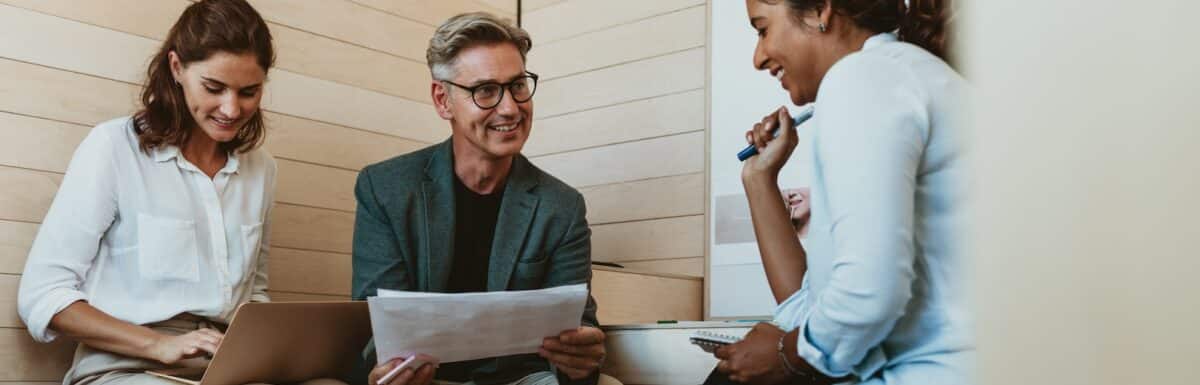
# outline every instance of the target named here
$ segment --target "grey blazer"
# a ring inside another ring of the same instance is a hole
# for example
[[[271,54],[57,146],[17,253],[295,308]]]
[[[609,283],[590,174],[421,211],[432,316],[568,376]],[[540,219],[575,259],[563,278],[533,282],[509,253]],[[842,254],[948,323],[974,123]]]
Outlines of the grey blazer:
[[[355,193],[358,202],[353,243],[352,298],[358,301],[376,295],[377,288],[440,293],[446,291],[454,255],[455,205],[452,142],[448,141],[368,166],[359,173]],[[504,192],[489,261],[487,290],[492,291],[527,290],[590,282],[590,230],[586,221],[584,199],[578,191],[534,166],[523,156],[518,155],[514,161]],[[481,384],[512,381],[532,372],[549,369],[549,364],[535,354],[496,358],[473,372],[472,379]],[[584,325],[597,326],[595,301],[589,296],[581,321]],[[357,377],[363,379],[375,361],[373,346],[369,345]]]

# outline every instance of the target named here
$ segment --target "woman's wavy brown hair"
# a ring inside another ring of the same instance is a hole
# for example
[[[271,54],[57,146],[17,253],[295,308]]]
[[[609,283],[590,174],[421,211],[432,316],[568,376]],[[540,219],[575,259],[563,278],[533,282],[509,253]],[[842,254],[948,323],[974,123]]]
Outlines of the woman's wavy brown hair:
[[[919,46],[948,62],[953,62],[953,57],[949,51],[952,22],[954,13],[953,0],[909,0],[909,5],[903,0],[830,0],[834,11],[848,17],[861,27],[877,33],[898,31],[900,40]],[[786,4],[795,12],[820,10],[824,5],[826,0],[785,0]],[[772,3],[776,1],[766,1]]]
[[[183,65],[204,60],[219,52],[238,54],[253,53],[265,74],[275,61],[271,35],[266,23],[255,9],[244,0],[203,0],[188,6],[169,32],[163,44],[148,66],[146,84],[141,93],[142,109],[134,115],[134,129],[138,136],[141,150],[147,152],[154,148],[167,145],[180,146],[187,142],[196,123],[189,112],[182,88],[175,83],[170,66],[169,53],[175,51]],[[245,153],[260,145],[266,134],[260,108],[230,142],[220,143],[221,151]]]

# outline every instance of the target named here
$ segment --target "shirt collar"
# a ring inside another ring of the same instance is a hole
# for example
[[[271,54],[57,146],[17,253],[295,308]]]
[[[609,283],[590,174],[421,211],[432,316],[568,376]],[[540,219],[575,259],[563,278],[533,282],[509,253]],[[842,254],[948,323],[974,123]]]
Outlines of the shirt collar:
[[[161,145],[154,148],[153,155],[155,162],[165,162],[175,158],[179,157],[180,153],[180,149],[176,146],[172,145]]]
[[[156,162],[165,162],[174,159],[180,168],[189,169],[199,171],[196,167],[182,157],[178,146],[170,145],[157,146],[153,151],[153,157]],[[218,173],[238,174],[240,163],[238,153],[235,151],[227,153],[227,159],[226,164]]]
[[[864,43],[862,50],[867,50],[874,47],[884,44],[898,41],[898,37],[894,33],[888,32],[883,32],[875,35],[867,39]]]
[[[239,161],[239,157],[237,151],[232,151],[228,153],[226,165],[218,172],[222,173],[237,174],[238,172],[240,162]]]

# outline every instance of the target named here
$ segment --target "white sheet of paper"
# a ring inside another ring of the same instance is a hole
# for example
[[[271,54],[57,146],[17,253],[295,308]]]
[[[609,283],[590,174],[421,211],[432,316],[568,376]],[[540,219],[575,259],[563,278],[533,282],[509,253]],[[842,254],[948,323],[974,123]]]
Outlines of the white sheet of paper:
[[[451,294],[378,290],[379,296],[368,298],[371,321],[379,363],[416,354],[428,354],[443,363],[518,354],[537,353],[543,338],[579,327],[588,292],[586,283],[538,290]]]

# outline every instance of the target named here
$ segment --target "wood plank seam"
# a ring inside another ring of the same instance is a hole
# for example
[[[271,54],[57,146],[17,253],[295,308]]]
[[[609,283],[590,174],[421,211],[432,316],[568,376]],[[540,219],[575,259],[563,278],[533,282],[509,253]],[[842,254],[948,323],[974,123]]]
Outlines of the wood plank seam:
[[[702,3],[652,14],[633,19],[627,20],[617,23],[568,35],[555,39],[546,41],[542,44],[549,44],[562,41],[567,40],[581,36],[602,31],[635,23],[688,10],[699,7],[707,7],[707,3]]]
[[[705,87],[698,87],[694,88],[670,92],[657,95],[626,100],[620,102],[584,108],[576,110],[543,116],[535,117],[535,119],[547,119],[557,117],[570,115],[576,113],[589,111],[612,107],[636,102],[645,101],[662,97],[677,95],[706,89]]]
[[[305,117],[278,111],[272,109],[262,108],[263,111],[324,124],[352,129],[385,136],[416,142],[428,144],[433,144],[425,140],[357,127],[348,126],[315,118]],[[138,87],[143,87],[138,83],[133,83],[122,80],[72,70],[68,69],[15,59],[6,56],[0,55],[0,59],[6,60],[56,71],[64,72],[96,79],[105,80]],[[0,110],[4,112],[36,118],[95,127],[95,124],[90,123],[59,120],[51,117],[32,115],[6,110]]]
[[[690,130],[667,134],[648,136],[635,139],[624,140],[607,143],[582,147],[566,150],[543,153],[528,158],[534,160],[550,156],[590,150],[618,145],[627,144],[676,136],[691,134],[705,131],[701,127],[700,129]],[[648,178],[651,179],[659,179],[657,178]]]
[[[688,51],[706,47],[706,45],[701,44],[664,52],[657,54],[638,58],[592,68],[586,70],[573,72],[548,78],[541,81],[547,82],[580,75],[612,68],[624,65],[632,64],[644,61],[661,58],[665,56],[682,53]]]

